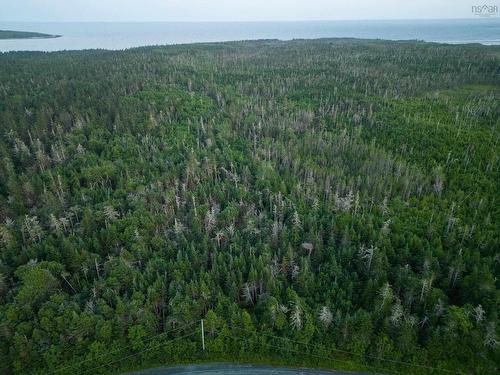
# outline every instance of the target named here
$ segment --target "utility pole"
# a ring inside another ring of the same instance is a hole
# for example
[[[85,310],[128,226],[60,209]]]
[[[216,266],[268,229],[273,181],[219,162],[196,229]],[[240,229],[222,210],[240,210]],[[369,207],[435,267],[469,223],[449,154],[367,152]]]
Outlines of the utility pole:
[[[205,351],[205,347],[204,330],[204,321],[202,318],[201,323],[201,330],[202,346],[202,350]]]

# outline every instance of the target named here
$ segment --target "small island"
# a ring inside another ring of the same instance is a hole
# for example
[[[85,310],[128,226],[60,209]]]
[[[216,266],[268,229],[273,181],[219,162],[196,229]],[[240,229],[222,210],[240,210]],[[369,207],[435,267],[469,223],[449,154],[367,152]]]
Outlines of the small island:
[[[18,31],[4,30],[0,30],[0,40],[3,39],[40,39],[57,38],[62,36],[60,35],[53,35],[41,33],[34,32]]]

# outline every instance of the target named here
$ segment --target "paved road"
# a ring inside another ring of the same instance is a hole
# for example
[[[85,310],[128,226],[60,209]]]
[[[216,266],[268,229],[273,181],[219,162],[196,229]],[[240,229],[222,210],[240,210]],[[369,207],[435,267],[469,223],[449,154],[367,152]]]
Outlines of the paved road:
[[[344,372],[320,370],[308,369],[276,368],[266,366],[248,365],[216,364],[208,364],[206,365],[192,365],[168,367],[144,370],[130,373],[123,375],[180,375],[178,374],[189,375],[193,374],[200,375],[206,374],[213,375],[227,375],[231,374],[246,375],[361,375],[361,373]]]

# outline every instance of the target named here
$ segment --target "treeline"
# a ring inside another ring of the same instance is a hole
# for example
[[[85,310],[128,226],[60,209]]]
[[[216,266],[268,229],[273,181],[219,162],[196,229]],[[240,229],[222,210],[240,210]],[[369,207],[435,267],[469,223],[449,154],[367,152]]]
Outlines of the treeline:
[[[500,129],[500,47],[468,46],[339,39],[289,42],[267,41],[138,48],[120,52],[98,51],[47,53],[21,52],[0,54],[0,372],[8,374],[43,373],[71,365],[60,373],[109,373],[120,367],[120,362],[103,366],[121,355],[138,354],[150,338],[163,333],[176,344],[158,342],[143,363],[250,357],[311,364],[312,346],[324,357],[416,373],[429,373],[430,368],[405,366],[401,362],[468,373],[499,373],[500,356],[498,331],[500,250]],[[211,350],[200,358],[198,337],[167,333],[205,317]],[[223,339],[244,328],[255,342]],[[285,338],[277,352],[273,336]]]

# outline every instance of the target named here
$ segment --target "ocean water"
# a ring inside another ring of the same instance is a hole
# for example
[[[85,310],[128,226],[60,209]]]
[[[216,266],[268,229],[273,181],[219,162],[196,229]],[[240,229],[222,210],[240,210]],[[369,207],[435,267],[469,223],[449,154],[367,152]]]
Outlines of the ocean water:
[[[444,43],[480,43],[490,45],[500,45],[500,17],[461,20],[341,21],[268,22],[158,23],[18,23],[0,22],[0,30],[11,30],[30,31],[62,35],[62,37],[54,39],[38,39],[0,40],[0,52],[23,50],[50,51],[93,49],[112,49],[116,50],[149,45],[156,45],[260,39],[276,39],[287,40],[301,38],[351,37],[359,38],[399,40],[420,40]]]

